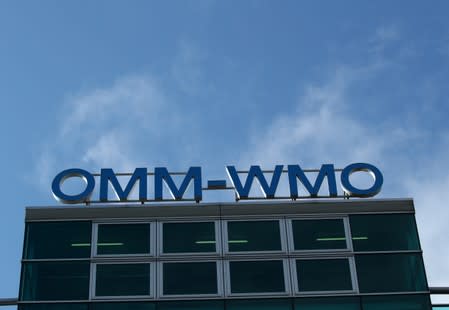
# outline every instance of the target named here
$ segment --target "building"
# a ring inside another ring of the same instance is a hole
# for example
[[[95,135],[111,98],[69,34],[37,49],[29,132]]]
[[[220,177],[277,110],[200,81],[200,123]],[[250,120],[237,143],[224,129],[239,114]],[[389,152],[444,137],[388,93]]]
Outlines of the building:
[[[414,213],[414,205],[411,199],[330,199],[323,200],[216,203],[167,203],[151,205],[116,205],[61,207],[31,207],[26,209],[26,224],[18,310],[125,310],[223,310],[425,310],[432,309]]]

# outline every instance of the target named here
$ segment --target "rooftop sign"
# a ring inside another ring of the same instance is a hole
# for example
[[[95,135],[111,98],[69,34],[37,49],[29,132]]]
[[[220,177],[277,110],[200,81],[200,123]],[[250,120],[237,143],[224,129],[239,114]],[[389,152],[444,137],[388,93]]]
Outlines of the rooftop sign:
[[[302,169],[299,165],[275,166],[274,170],[263,170],[258,166],[251,166],[248,171],[239,171],[233,166],[226,166],[230,187],[225,179],[207,181],[207,187],[203,187],[202,172],[201,167],[191,167],[185,172],[170,172],[164,167],[157,167],[150,173],[147,168],[136,168],[133,173],[116,173],[110,168],[101,169],[99,174],[91,173],[85,170],[76,168],[68,169],[61,172],[55,177],[52,183],[52,191],[55,198],[60,202],[69,204],[101,202],[129,202],[182,201],[193,201],[200,202],[203,197],[203,190],[231,190],[235,191],[236,200],[263,199],[288,199],[350,197],[366,198],[375,196],[380,192],[383,182],[382,172],[373,165],[365,163],[353,163],[342,169],[335,169],[332,164],[323,164],[320,169]],[[85,182],[85,188],[78,194],[65,194],[61,187],[64,181],[70,178],[82,178]],[[373,179],[372,185],[368,188],[358,188],[351,183],[350,176],[356,172],[369,173]],[[276,194],[282,174],[287,176],[289,196],[280,196]],[[258,197],[249,195],[255,179],[258,183],[263,196]],[[90,200],[96,186],[96,177],[99,178],[99,200]],[[154,192],[151,198],[148,194],[148,178],[153,178]],[[129,176],[129,180],[124,188],[119,182],[117,176]],[[328,195],[324,196],[318,196],[323,183],[327,183]],[[340,172],[340,185],[344,195],[338,195],[336,172]],[[138,183],[138,199],[132,200],[128,198]],[[193,197],[184,199],[187,189],[193,183]],[[163,185],[164,183],[172,199],[164,198]],[[184,177],[178,186],[172,178],[176,175]],[[117,198],[112,200],[109,197],[109,187],[113,190]],[[313,184],[306,174],[314,173],[316,175]],[[247,175],[244,181],[241,175]],[[271,175],[271,181],[266,177]]]

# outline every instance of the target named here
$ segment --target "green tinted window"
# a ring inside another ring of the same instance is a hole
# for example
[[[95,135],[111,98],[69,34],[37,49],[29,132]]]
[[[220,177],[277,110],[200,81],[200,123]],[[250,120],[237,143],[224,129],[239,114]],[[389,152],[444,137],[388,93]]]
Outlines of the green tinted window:
[[[344,224],[343,219],[325,219],[321,220],[292,220],[292,227],[295,250],[310,250],[333,249],[343,249],[347,248]]]
[[[264,299],[262,300],[230,300],[226,302],[226,310],[292,310],[292,303],[290,299]]]
[[[227,223],[228,235],[228,245],[229,251],[277,251],[281,250],[281,242],[279,221],[236,221]]]
[[[163,291],[164,295],[178,295],[201,294],[218,294],[217,281],[217,270],[215,262],[191,262],[187,263],[163,263]]]
[[[90,265],[88,261],[79,261],[75,262],[46,262],[24,263],[22,267],[21,292],[20,300],[30,301],[33,300],[71,300],[88,299],[89,293],[89,277]]]
[[[27,223],[26,228],[24,259],[30,259],[53,258],[85,258],[90,257],[91,229],[91,222],[40,222],[36,223]]]
[[[96,265],[96,296],[127,296],[146,295],[150,295],[150,264],[135,264],[100,264]]]
[[[356,266],[360,291],[363,293],[376,292],[420,291],[427,290],[424,268],[422,259],[420,254],[381,254],[377,255],[356,255]]]
[[[295,310],[361,310],[359,298],[353,297],[328,297],[326,298],[299,298],[295,299]]]
[[[154,303],[142,302],[112,302],[108,303],[92,303],[89,310],[155,310],[156,308],[156,304]]]
[[[177,301],[175,302],[162,302],[158,304],[158,310],[224,310],[224,301]]]
[[[233,261],[229,262],[230,271],[231,293],[253,293],[276,292],[284,292],[285,290],[283,263],[280,259],[272,261]]]
[[[428,295],[395,295],[391,296],[368,296],[362,297],[362,304],[364,310],[431,310],[430,299]]]
[[[350,216],[350,223],[353,241],[353,246],[355,251],[376,251],[399,250],[420,250],[414,215],[410,214],[387,214],[385,215],[356,215]]]
[[[199,223],[163,223],[163,249],[164,253],[185,253],[208,252],[216,252],[215,222],[201,222]]]
[[[87,310],[89,309],[88,304],[82,303],[72,303],[56,304],[52,304],[40,303],[38,304],[23,304],[18,306],[18,310]]]
[[[322,259],[318,260],[297,260],[296,264],[298,283],[299,292],[312,291],[329,291],[352,290],[352,285],[349,261],[348,259]]]
[[[98,227],[97,254],[143,254],[150,253],[150,224],[100,224]]]

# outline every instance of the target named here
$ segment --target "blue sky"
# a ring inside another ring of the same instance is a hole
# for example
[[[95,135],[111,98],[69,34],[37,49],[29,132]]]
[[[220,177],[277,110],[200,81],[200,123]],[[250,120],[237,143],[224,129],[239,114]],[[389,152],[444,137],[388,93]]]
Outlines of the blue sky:
[[[140,167],[168,166],[173,171],[200,164],[209,175],[220,177],[225,175],[224,165],[233,164],[243,169],[254,163],[270,169],[276,164],[300,164],[305,167],[316,167],[329,162],[341,167],[353,162],[368,162],[380,167],[386,180],[380,197],[414,197],[429,281],[433,286],[449,284],[449,248],[447,244],[449,213],[445,197],[449,189],[449,102],[449,26],[447,1],[292,1],[199,1],[38,1],[0,1],[0,124],[3,209],[0,221],[0,275],[0,297],[17,297],[23,234],[24,208],[28,205],[57,205],[50,192],[51,179],[61,170],[74,166],[97,172],[103,166],[125,171]]]

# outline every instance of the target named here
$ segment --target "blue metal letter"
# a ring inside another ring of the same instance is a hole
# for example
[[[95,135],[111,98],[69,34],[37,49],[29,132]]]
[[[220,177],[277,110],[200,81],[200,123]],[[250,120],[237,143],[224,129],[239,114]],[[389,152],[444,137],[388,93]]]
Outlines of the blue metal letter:
[[[169,191],[173,198],[177,200],[181,200],[185,192],[190,184],[191,179],[195,180],[194,181],[194,199],[198,202],[202,200],[202,184],[201,167],[190,167],[179,189],[176,186],[168,171],[166,167],[158,167],[154,169],[155,195],[155,200],[163,200],[163,180],[168,187]]]
[[[383,176],[379,169],[374,166],[370,164],[364,163],[355,163],[347,166],[341,173],[341,185],[344,192],[351,196],[360,197],[372,197],[379,193],[383,184]],[[351,174],[358,171],[362,171],[370,173],[374,180],[374,184],[370,188],[366,189],[359,189],[353,186],[350,182],[349,178]]]
[[[297,179],[299,179],[309,193],[311,197],[316,197],[318,194],[325,177],[327,176],[328,185],[329,189],[329,194],[332,198],[337,196],[337,189],[335,175],[334,166],[331,164],[323,164],[316,179],[314,186],[312,186],[304,172],[299,165],[288,165],[288,173],[290,189],[290,195],[292,199],[298,198],[298,194]]]
[[[108,201],[108,182],[110,182],[113,189],[117,197],[121,201],[126,201],[129,195],[133,189],[137,181],[139,181],[139,200],[144,202],[147,198],[147,168],[136,168],[127,185],[124,191],[122,188],[113,170],[109,168],[104,168],[106,169],[101,169],[100,190],[100,201]]]
[[[255,178],[257,179],[260,185],[261,190],[265,197],[270,199],[275,197],[275,193],[279,182],[280,177],[282,173],[283,165],[276,165],[272,178],[270,185],[269,186],[260,167],[261,166],[251,166],[246,179],[244,187],[240,180],[240,179],[236,170],[234,166],[227,166],[227,172],[234,187],[237,195],[239,199],[247,199],[254,179]]]
[[[94,189],[95,185],[95,180],[92,174],[85,170],[81,169],[74,168],[72,169],[68,169],[61,172],[55,177],[52,183],[52,192],[55,199],[63,203],[72,204],[81,203],[89,201],[91,195]],[[67,179],[72,177],[78,177],[83,179],[86,183],[86,187],[84,191],[77,195],[68,195],[62,192],[61,187],[62,183]]]

